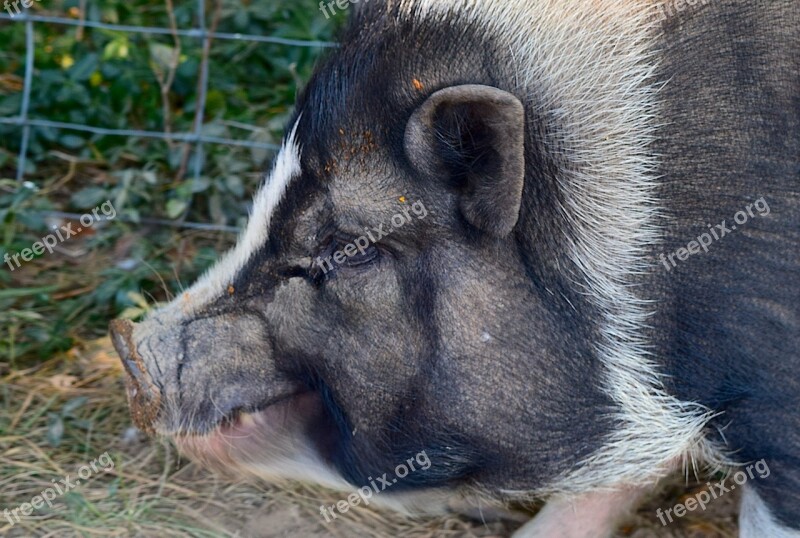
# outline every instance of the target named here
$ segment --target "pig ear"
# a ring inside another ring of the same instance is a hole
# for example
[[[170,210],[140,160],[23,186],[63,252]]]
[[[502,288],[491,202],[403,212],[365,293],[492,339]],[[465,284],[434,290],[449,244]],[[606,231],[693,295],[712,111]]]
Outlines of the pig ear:
[[[460,210],[467,221],[475,227],[499,237],[504,237],[511,232],[518,220],[524,181],[524,138],[525,116],[523,104],[512,94],[497,88],[481,85],[462,85],[442,89],[432,94],[412,115],[405,129],[405,151],[414,168],[423,175],[445,179],[460,195]]]

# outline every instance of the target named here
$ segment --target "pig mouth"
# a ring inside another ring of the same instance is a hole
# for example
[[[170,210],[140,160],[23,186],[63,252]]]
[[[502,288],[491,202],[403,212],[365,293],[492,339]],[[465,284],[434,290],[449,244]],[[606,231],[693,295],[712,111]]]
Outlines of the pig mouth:
[[[269,480],[295,478],[316,482],[321,474],[332,466],[341,434],[342,413],[328,394],[325,385],[303,371],[283,372],[240,372],[235,375],[181,386],[181,380],[186,380],[186,371],[177,370],[174,377],[165,377],[157,362],[141,355],[134,337],[134,324],[125,320],[114,320],[110,327],[114,345],[120,355],[126,373],[125,384],[133,422],[143,432],[170,440],[184,456],[220,474],[237,478],[258,476]],[[334,488],[338,483],[332,477],[327,484]],[[148,364],[159,374],[155,379]]]

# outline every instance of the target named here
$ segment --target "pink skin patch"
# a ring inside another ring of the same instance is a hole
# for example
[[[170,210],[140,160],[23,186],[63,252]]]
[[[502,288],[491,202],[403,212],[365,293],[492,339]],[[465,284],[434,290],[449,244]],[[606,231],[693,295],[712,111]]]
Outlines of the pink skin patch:
[[[590,493],[567,499],[551,499],[535,518],[516,532],[512,538],[607,538],[615,535],[615,531],[626,516],[635,509],[642,497],[651,488],[623,488],[618,491]]]
[[[242,464],[255,463],[266,456],[277,459],[283,456],[291,456],[291,452],[301,447],[307,447],[309,442],[306,436],[307,427],[322,413],[322,404],[318,395],[311,392],[304,392],[286,398],[260,411],[253,413],[241,413],[230,420],[222,422],[212,431],[203,435],[181,434],[174,436],[173,440],[181,453],[219,472],[229,474]]]

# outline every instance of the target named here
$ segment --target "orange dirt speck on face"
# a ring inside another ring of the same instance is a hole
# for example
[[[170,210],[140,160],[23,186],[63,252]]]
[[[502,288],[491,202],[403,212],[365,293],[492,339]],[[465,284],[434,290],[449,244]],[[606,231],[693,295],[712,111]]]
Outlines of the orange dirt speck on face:
[[[413,86],[417,91],[421,91],[425,88],[424,87],[420,80],[419,80],[415,78],[412,81]]]

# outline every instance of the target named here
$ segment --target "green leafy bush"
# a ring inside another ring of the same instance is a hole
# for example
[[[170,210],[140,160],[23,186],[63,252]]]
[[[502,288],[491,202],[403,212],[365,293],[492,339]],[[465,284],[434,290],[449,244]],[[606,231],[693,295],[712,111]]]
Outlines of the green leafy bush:
[[[147,307],[141,303],[165,300],[202,272],[233,239],[231,234],[184,231],[154,223],[147,219],[200,222],[242,227],[252,195],[274,153],[270,150],[206,143],[198,156],[194,144],[130,136],[100,135],[74,130],[32,126],[25,168],[25,184],[14,182],[23,129],[20,125],[0,124],[0,256],[17,253],[53,230],[43,212],[56,210],[83,214],[107,200],[113,202],[118,218],[72,241],[78,252],[45,254],[13,272],[4,264],[0,275],[0,361],[5,357],[13,364],[26,357],[44,357],[75,344],[75,338],[103,335],[108,320],[122,312],[142,314]],[[205,50],[199,37],[127,32],[35,22],[35,62],[29,112],[31,118],[108,128],[180,133],[193,132],[198,108],[198,81]],[[324,48],[214,39],[207,56],[209,74],[202,126],[203,135],[278,145],[296,94]],[[205,25],[218,31],[303,40],[332,41],[341,19],[324,19],[315,0],[205,1]],[[33,4],[32,13],[107,23],[188,30],[198,26],[197,1],[121,0],[89,0],[83,13],[78,0],[42,0]],[[18,20],[0,22],[0,117],[17,117],[22,103],[25,55],[25,24]]]

